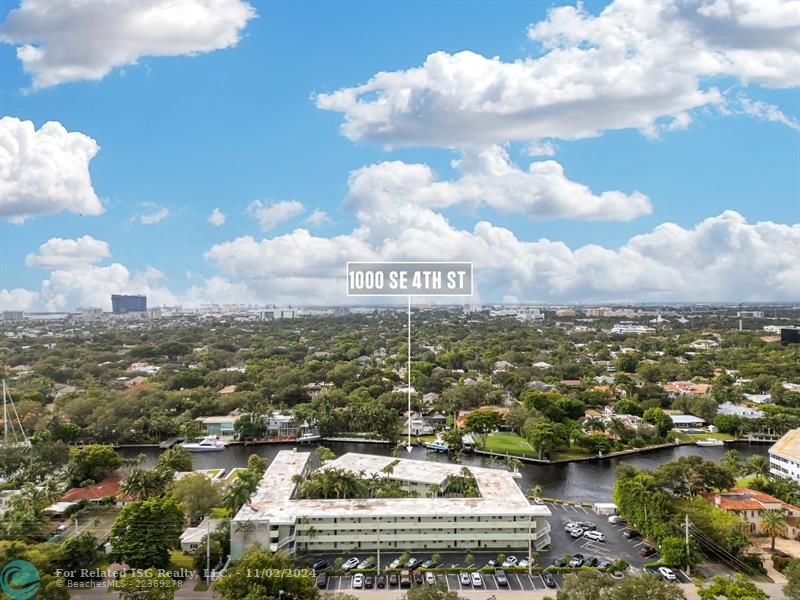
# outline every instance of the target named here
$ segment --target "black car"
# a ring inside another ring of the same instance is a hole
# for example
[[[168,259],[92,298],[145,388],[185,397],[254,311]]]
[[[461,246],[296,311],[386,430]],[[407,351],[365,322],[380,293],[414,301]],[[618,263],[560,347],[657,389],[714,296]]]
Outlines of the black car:
[[[325,560],[318,560],[311,565],[312,570],[316,571],[320,571],[325,569],[329,567],[329,563]]]
[[[656,553],[656,549],[651,546],[647,545],[642,546],[642,547],[639,552],[640,556],[644,557],[648,557]]]
[[[577,523],[582,529],[587,530],[596,530],[597,528],[596,524],[592,522],[586,521],[578,521]]]
[[[566,562],[563,558],[558,558],[553,560],[553,566],[558,567],[565,567],[567,563]]]
[[[587,557],[584,562],[584,566],[594,567],[598,567],[599,559],[595,557]]]
[[[385,588],[386,584],[386,576],[384,575],[379,575],[376,580],[376,587],[379,588]]]
[[[623,536],[628,539],[635,539],[640,537],[640,533],[634,530],[628,529],[624,531],[623,532]]]
[[[547,572],[542,572],[542,578],[545,584],[549,588],[553,588],[557,587],[556,580],[551,574]]]
[[[364,581],[364,588],[366,589],[370,589],[374,587],[374,576],[372,575],[366,575]]]
[[[388,576],[388,582],[389,586],[397,586],[399,581],[397,573],[390,573]]]
[[[319,589],[326,589],[328,584],[328,580],[329,578],[327,573],[323,572],[316,576],[316,584]]]
[[[424,577],[422,572],[420,571],[414,571],[414,582],[418,585],[423,585],[424,581]]]

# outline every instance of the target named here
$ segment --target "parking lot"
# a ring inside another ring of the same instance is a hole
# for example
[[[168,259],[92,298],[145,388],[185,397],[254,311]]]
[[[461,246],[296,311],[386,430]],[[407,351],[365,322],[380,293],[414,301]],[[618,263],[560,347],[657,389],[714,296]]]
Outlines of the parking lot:
[[[529,575],[525,574],[507,573],[508,587],[500,587],[492,574],[482,574],[483,586],[461,585],[458,574],[436,574],[436,583],[451,591],[467,591],[471,590],[478,591],[485,590],[492,591],[513,590],[517,591],[554,590],[561,587],[564,578],[559,574],[553,574],[558,588],[547,588],[541,576],[537,574]],[[352,582],[353,576],[334,576],[329,578],[327,592],[344,592],[353,591]],[[395,592],[398,587],[387,587],[383,590],[377,589],[376,591]],[[412,583],[412,587],[424,586],[428,584]]]
[[[554,504],[547,504],[553,515],[549,520],[551,527],[551,549],[542,555],[548,558],[540,558],[540,564],[545,565],[562,556],[580,553],[587,557],[595,557],[602,561],[613,562],[620,559],[625,561],[635,568],[641,568],[645,563],[656,562],[661,558],[657,552],[647,557],[640,556],[639,551],[648,543],[641,538],[627,539],[621,534],[630,527],[624,524],[620,525],[609,524],[607,516],[598,515],[583,507]],[[574,539],[564,530],[564,525],[570,521],[589,521],[595,524],[597,530],[604,534],[606,540],[602,542],[582,538]]]

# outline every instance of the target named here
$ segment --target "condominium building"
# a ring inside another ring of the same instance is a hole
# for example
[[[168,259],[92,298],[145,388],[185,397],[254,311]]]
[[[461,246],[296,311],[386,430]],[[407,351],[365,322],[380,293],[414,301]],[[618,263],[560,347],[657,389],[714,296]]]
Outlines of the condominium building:
[[[418,497],[339,499],[295,499],[298,485],[312,470],[310,453],[281,451],[271,463],[251,501],[240,510],[233,520],[231,531],[231,556],[235,559],[241,556],[246,547],[258,543],[274,551],[283,550],[293,553],[362,551],[465,550],[514,550],[541,549],[550,544],[549,525],[546,519],[551,514],[548,507],[529,503],[509,471],[467,466],[477,485],[479,497],[428,496],[434,490],[444,491],[448,476],[459,475],[463,467],[458,465],[353,453],[348,453],[325,465],[323,469],[338,468],[366,478],[385,478],[400,482],[406,490],[417,493]]]
[[[800,428],[789,431],[785,434],[769,449],[770,471],[774,476],[786,479],[792,479],[800,484]]]

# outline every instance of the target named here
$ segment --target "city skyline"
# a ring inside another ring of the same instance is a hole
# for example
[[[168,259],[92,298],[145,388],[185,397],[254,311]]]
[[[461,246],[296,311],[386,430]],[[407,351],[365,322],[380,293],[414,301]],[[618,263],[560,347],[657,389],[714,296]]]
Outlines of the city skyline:
[[[145,294],[151,306],[216,304],[344,305],[344,263],[356,260],[473,261],[476,269],[474,302],[571,303],[652,302],[763,302],[800,300],[800,206],[797,21],[789,3],[750,6],[727,0],[652,3],[625,2],[468,4],[455,11],[447,4],[315,4],[312,15],[300,5],[194,0],[141,4],[78,3],[44,11],[42,1],[26,0],[0,5],[0,227],[6,243],[0,299],[2,310],[56,311],[94,305],[110,311],[112,294]],[[188,27],[178,10],[192,10],[194,27]]]

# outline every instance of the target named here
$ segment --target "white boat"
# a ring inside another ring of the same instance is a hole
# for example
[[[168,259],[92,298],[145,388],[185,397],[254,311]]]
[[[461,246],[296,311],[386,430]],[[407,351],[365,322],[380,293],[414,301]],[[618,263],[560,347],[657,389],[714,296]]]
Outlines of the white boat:
[[[724,442],[720,440],[713,438],[705,438],[707,439],[697,441],[696,444],[697,446],[708,447],[715,447],[724,446]]]
[[[204,438],[197,442],[185,442],[181,444],[181,447],[191,452],[198,452],[221,451],[225,449],[226,445],[218,436],[210,436]]]
[[[427,449],[432,450],[439,452],[447,452],[449,449],[449,445],[440,439],[436,439],[434,442],[430,442],[423,444]]]
[[[322,440],[319,434],[310,433],[306,433],[297,438],[297,443],[308,443]]]

